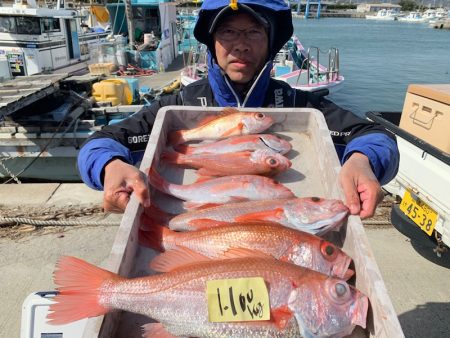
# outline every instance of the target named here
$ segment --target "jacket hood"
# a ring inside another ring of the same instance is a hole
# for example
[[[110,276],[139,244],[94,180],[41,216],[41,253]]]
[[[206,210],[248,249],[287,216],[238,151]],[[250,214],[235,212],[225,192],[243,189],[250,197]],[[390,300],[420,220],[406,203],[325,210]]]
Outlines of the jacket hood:
[[[268,60],[272,60],[279,51],[293,34],[292,16],[290,7],[284,1],[280,0],[269,1],[253,0],[233,1],[221,0],[217,1],[213,0],[205,0],[202,4],[194,30],[194,36],[200,42],[206,45],[210,51],[214,54],[214,45],[212,35],[218,23],[224,18],[235,13],[244,12],[253,16],[259,22],[269,28],[269,51]]]

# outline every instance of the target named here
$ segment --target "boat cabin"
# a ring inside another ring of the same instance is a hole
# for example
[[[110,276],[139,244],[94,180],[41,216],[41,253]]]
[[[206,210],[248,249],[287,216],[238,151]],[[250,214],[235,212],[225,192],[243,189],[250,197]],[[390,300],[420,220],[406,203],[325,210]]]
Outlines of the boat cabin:
[[[56,9],[38,7],[17,1],[12,7],[0,7],[0,58],[6,59],[11,76],[26,76],[53,70],[89,59],[89,43],[97,42],[107,36],[108,32],[92,32],[83,30],[80,14],[76,10],[61,8],[59,4]]]

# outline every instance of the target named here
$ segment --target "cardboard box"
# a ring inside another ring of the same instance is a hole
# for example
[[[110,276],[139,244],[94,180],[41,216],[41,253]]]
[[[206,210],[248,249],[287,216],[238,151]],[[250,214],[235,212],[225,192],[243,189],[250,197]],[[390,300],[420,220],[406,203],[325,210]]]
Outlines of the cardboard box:
[[[90,74],[93,75],[111,75],[115,70],[116,72],[117,68],[115,64],[111,63],[97,63],[95,64],[91,64],[88,66]]]
[[[416,85],[417,84],[409,85],[404,104],[399,127],[421,139],[444,152],[450,154],[450,84]]]
[[[292,167],[287,171],[276,176],[277,180],[293,191],[298,197],[315,196],[345,199],[337,179],[340,168],[340,164],[323,115],[319,110],[307,108],[258,108],[258,111],[271,116],[275,119],[275,123],[267,132],[277,134],[291,142],[293,149],[286,155],[292,162]],[[367,327],[364,331],[359,325],[349,337],[397,337],[404,337],[402,330],[376,263],[359,216],[350,216],[340,231],[327,234],[326,238],[341,247],[354,261],[356,276],[353,284],[370,298],[370,308],[367,315]],[[138,245],[138,231],[140,224],[140,216],[144,210],[133,194],[126,209],[107,263],[104,268],[130,278],[153,274],[147,265],[157,253],[151,249]],[[165,149],[168,133],[172,130],[193,128],[206,116],[221,113],[222,108],[208,108],[181,106],[167,106],[160,109],[157,115],[140,168],[144,172],[154,163],[158,165],[161,152]],[[128,338],[141,337],[141,325],[151,322],[151,318],[122,311],[115,311],[102,316],[89,319],[82,338],[100,337],[105,338]],[[160,171],[165,177],[178,184],[192,183],[197,178],[193,170],[179,168],[172,166],[163,166]],[[181,201],[151,189],[152,203],[162,206],[171,213],[179,210]],[[255,111],[255,108],[246,108],[241,111]]]

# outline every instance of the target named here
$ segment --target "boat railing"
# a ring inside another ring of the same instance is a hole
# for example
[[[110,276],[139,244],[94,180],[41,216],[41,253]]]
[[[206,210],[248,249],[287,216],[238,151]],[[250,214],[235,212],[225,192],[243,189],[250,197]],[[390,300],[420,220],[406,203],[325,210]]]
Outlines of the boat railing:
[[[198,74],[206,71],[207,56],[206,49],[201,45],[195,47],[191,47],[188,54],[186,60],[184,54],[183,55],[184,67],[187,75],[194,78],[201,74]]]
[[[302,62],[308,61],[306,65],[307,72],[308,84],[323,82],[323,76],[326,82],[335,81],[339,78],[339,50],[334,47],[331,48],[326,51],[322,51],[319,47],[310,47],[307,51],[307,59]],[[327,54],[328,58],[328,67],[324,67],[324,66],[320,64],[320,54]],[[303,69],[303,63],[302,66]]]

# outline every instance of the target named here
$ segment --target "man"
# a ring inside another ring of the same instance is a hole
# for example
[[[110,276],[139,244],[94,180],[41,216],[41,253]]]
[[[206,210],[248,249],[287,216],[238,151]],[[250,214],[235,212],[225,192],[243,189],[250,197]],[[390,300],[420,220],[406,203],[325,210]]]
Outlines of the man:
[[[166,96],[146,109],[115,125],[106,127],[92,136],[81,149],[78,160],[81,177],[90,187],[104,191],[104,210],[122,212],[129,200],[132,191],[144,206],[150,205],[146,176],[132,165],[141,159],[147,142],[133,143],[133,139],[147,140],[159,107],[170,105],[256,107],[313,107],[323,112],[340,158],[343,164],[340,179],[351,214],[366,218],[372,216],[382,196],[380,184],[386,183],[394,177],[398,169],[399,155],[394,137],[387,133],[382,127],[360,118],[317,95],[292,89],[288,84],[271,78],[272,60],[293,33],[291,10],[282,0],[272,1],[203,1],[194,32],[196,39],[208,46],[208,77],[184,88],[178,95]],[[142,136],[135,139],[129,136]]]

